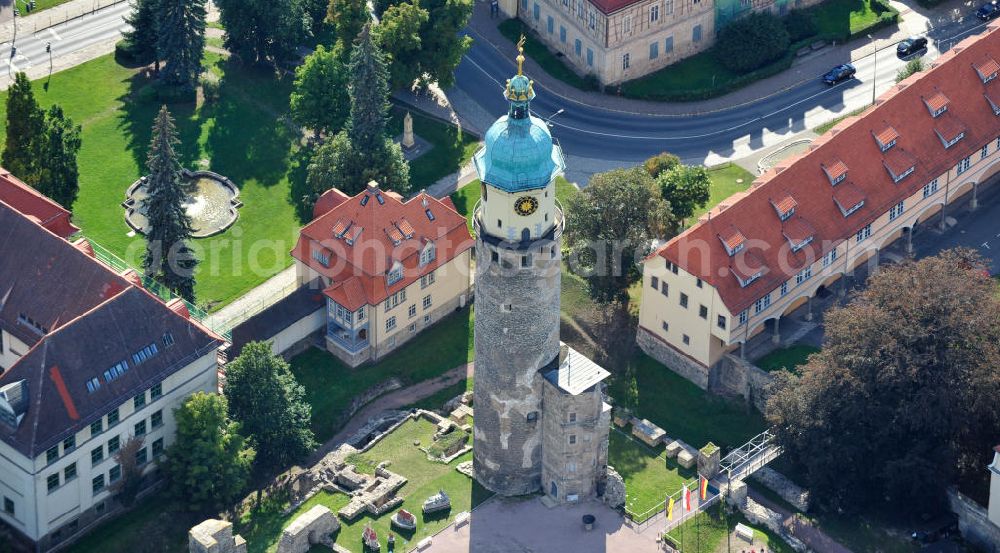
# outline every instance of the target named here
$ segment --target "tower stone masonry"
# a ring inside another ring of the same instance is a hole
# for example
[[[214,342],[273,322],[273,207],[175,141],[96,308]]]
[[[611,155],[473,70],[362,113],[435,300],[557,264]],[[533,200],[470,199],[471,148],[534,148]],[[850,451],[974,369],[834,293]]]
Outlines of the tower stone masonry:
[[[507,82],[505,95],[510,104],[508,114],[496,121],[486,133],[485,146],[473,158],[482,183],[481,199],[473,211],[476,234],[476,286],[474,416],[474,462],[476,479],[485,487],[503,496],[523,495],[541,490],[559,501],[574,501],[599,494],[606,470],[610,408],[603,401],[602,389],[606,371],[559,341],[560,309],[561,237],[565,224],[564,215],[555,197],[555,180],[565,168],[561,149],[554,143],[546,123],[530,113],[530,103],[534,96],[532,83],[522,72],[523,54],[518,56],[519,73]]]

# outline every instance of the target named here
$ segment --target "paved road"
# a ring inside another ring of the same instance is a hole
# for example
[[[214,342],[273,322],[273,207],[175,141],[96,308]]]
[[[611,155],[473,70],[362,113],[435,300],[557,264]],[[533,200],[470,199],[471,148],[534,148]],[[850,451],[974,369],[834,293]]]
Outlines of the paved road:
[[[130,10],[129,2],[121,2],[86,15],[33,33],[23,32],[24,24],[20,24],[14,45],[9,40],[0,44],[0,74],[5,82],[16,72],[42,66],[47,67],[50,60],[45,45],[52,44],[52,59],[58,67],[60,58],[66,58],[95,45],[110,41],[116,40],[128,27],[123,18]],[[43,17],[44,12],[37,15]]]
[[[590,158],[637,161],[666,149],[687,160],[711,160],[738,158],[828,120],[831,113],[851,111],[871,103],[875,56],[869,55],[855,62],[858,71],[856,79],[829,88],[816,80],[749,104],[706,114],[679,116],[638,114],[585,105],[568,98],[562,97],[536,83],[537,98],[531,106],[539,117],[546,118],[562,108],[566,111],[551,121],[553,133],[568,154]],[[485,40],[477,40],[457,70],[457,88],[475,101],[485,111],[499,115],[506,111],[501,82],[515,70],[511,52],[500,51]],[[943,47],[955,45],[955,37],[982,31],[985,26],[973,18],[966,19],[932,31],[931,46],[924,59],[928,61],[938,56],[937,38],[948,38]],[[906,62],[896,58],[893,47],[879,51],[877,63],[877,95],[894,85],[895,74]]]

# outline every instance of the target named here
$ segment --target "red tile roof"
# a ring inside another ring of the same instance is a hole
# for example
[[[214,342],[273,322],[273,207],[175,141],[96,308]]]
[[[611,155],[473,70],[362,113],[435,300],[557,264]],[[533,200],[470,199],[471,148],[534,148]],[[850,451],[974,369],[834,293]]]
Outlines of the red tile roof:
[[[875,137],[881,147],[883,147],[898,139],[900,134],[890,125],[875,133]]]
[[[816,233],[815,229],[802,217],[797,215],[783,222],[782,229],[782,234],[790,241],[793,246],[797,246],[806,242],[814,238]]]
[[[976,76],[973,64],[1000,57],[1000,23],[993,22],[984,34],[971,37],[941,56],[933,67],[896,85],[861,116],[845,120],[816,141],[811,149],[779,173],[769,170],[745,196],[669,241],[655,253],[715,287],[731,313],[737,314],[872,221],[974,152],[1000,134],[1000,121],[982,96],[993,83],[984,84]],[[791,253],[778,218],[759,215],[772,208],[769,200],[786,192],[798,200],[796,214],[805,218],[816,232],[813,242],[798,252]],[[760,256],[767,269],[762,277],[743,289],[728,269],[737,260],[730,257],[717,237],[737,228],[748,240],[746,249]],[[929,114],[921,98],[933,95],[939,89],[951,99],[948,111],[969,127],[964,139],[946,150],[934,131],[937,120]],[[839,160],[850,162],[852,182],[865,197],[864,207],[845,218],[834,197],[843,183],[832,187],[826,173],[837,174]],[[872,134],[882,132],[888,125],[899,131],[898,144],[884,153],[873,143]],[[902,171],[914,166],[914,172],[896,183],[883,165]]]
[[[644,0],[590,0],[590,2],[604,14],[610,14],[617,11],[637,3]]]
[[[450,201],[439,200],[423,192],[405,202],[397,195],[370,185],[366,190],[348,199],[303,227],[292,256],[326,278],[329,284],[324,293],[328,297],[352,311],[365,304],[378,304],[389,296],[471,248],[473,244],[465,218],[456,211]],[[435,260],[423,267],[419,266],[419,254],[432,241],[436,250]],[[386,275],[397,263],[401,264],[404,272],[403,279],[388,287]],[[312,257],[317,248],[330,258],[326,267]],[[337,238],[333,230],[342,226],[348,229],[342,238]]]
[[[0,167],[0,200],[6,203],[23,214],[28,216],[55,234],[63,238],[67,238],[80,230],[71,223],[71,213],[60,205],[24,183],[4,169]]]
[[[978,63],[974,64],[974,68],[978,73],[981,79],[986,79],[1000,72],[1000,65],[994,58],[987,58]]]
[[[934,129],[940,138],[946,142],[950,142],[966,131],[968,127],[965,124],[959,117],[949,111],[937,117]]]
[[[730,226],[730,227],[723,229],[718,236],[730,251],[734,250],[746,241],[745,236],[734,226]]]
[[[784,192],[784,195],[780,196],[775,200],[772,201],[772,203],[779,214],[786,214],[797,206],[795,199],[789,194]]]
[[[836,186],[833,192],[833,198],[843,213],[847,213],[853,208],[866,200],[865,192],[851,182],[847,181]]]
[[[835,180],[839,177],[846,174],[848,171],[847,165],[842,161],[837,159],[827,163],[822,163],[821,166],[831,181]]]
[[[348,195],[336,188],[332,188],[323,193],[317,200],[313,210],[313,219],[317,218],[333,209],[348,199]]]
[[[929,110],[933,113],[948,106],[949,101],[946,95],[939,91],[937,91],[924,100]]]

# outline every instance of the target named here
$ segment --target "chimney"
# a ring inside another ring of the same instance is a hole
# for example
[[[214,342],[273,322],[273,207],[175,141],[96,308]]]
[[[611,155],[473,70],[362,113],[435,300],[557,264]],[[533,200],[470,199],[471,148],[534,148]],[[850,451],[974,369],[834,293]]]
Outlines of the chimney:
[[[372,180],[367,183],[367,191],[370,193],[375,193],[379,191],[379,187],[378,183],[374,180]]]
[[[429,206],[429,202],[427,198],[426,189],[421,189],[420,196],[421,194],[422,200],[421,198],[422,207],[426,208]]]

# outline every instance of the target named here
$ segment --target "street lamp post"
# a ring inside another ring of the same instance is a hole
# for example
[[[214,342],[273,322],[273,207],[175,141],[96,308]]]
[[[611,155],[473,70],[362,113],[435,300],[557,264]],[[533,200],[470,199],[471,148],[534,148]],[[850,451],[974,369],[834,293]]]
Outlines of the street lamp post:
[[[873,80],[872,101],[872,105],[876,104],[875,103],[876,95],[877,71],[877,56],[878,54],[877,45],[874,38],[872,34],[867,34],[868,38],[872,41],[873,49]]]

